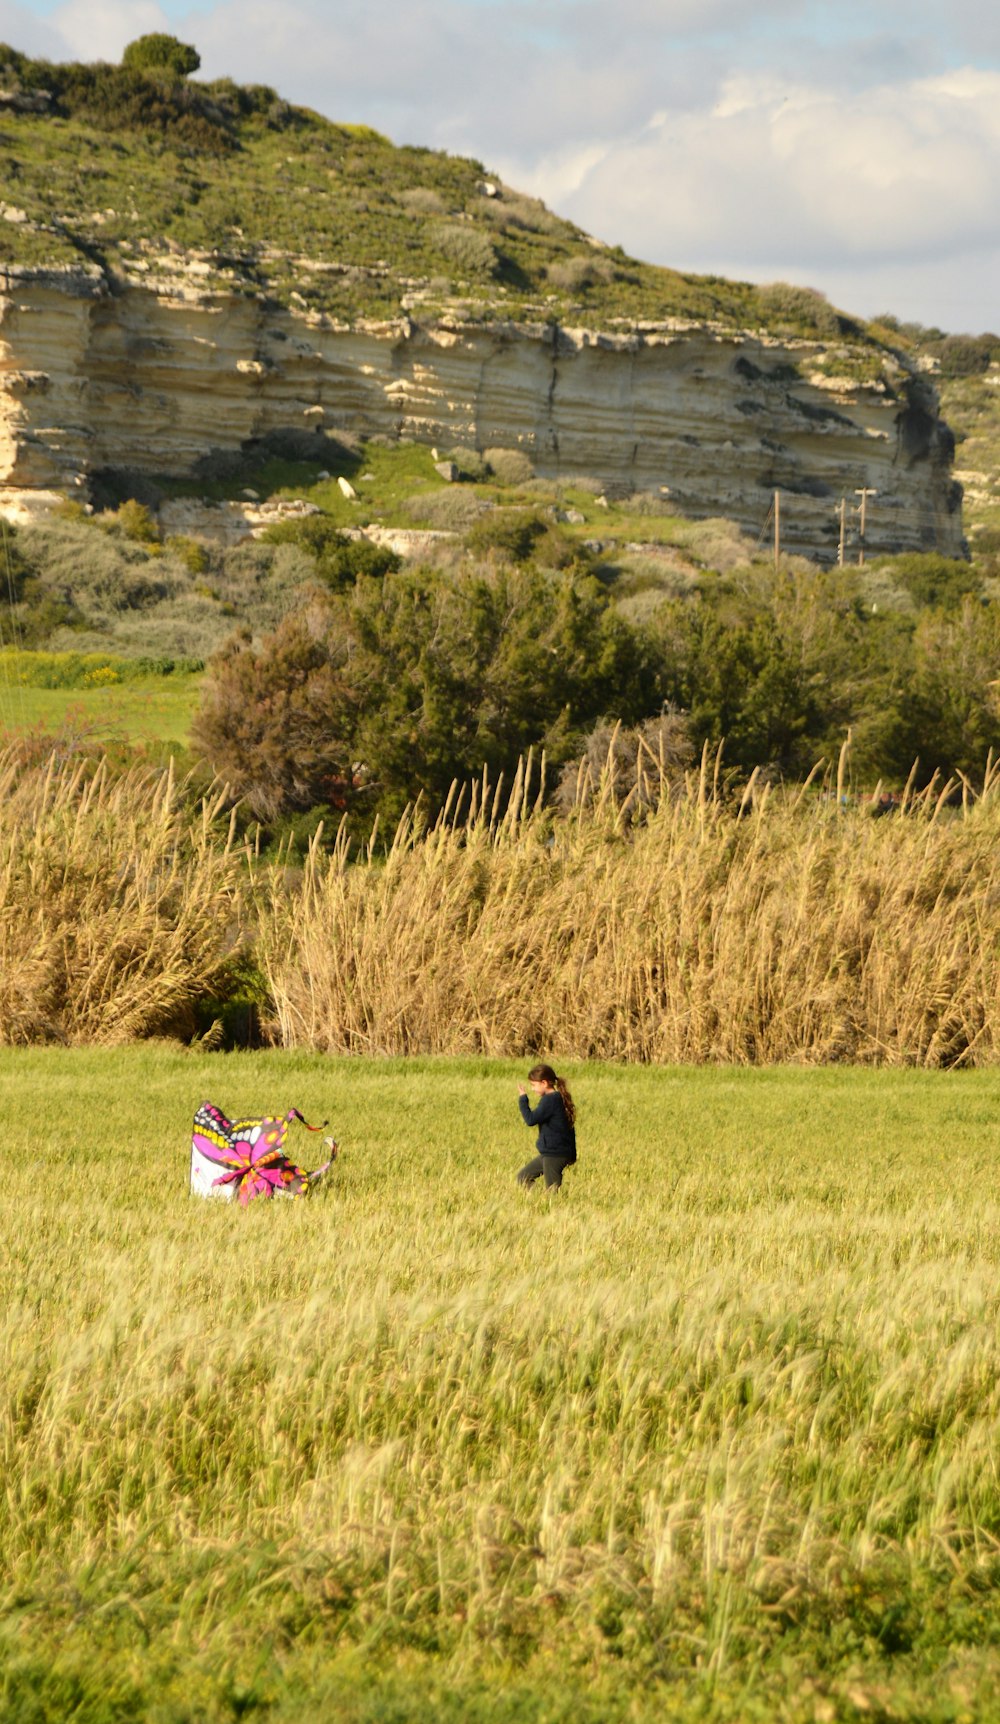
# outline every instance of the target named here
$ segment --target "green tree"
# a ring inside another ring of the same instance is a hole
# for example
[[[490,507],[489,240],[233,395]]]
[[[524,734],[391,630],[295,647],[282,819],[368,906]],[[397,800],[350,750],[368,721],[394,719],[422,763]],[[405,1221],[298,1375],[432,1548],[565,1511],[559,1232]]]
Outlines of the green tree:
[[[382,812],[390,818],[421,791],[438,805],[455,778],[509,769],[529,746],[544,747],[554,768],[563,762],[598,718],[611,711],[630,723],[659,708],[658,690],[643,639],[619,616],[599,582],[505,565],[452,576],[433,571],[402,569],[379,579],[366,578],[291,618],[257,650],[244,635],[211,663],[193,740],[214,767],[270,819],[314,801],[351,803],[361,782],[375,788]]]
[[[128,70],[162,75],[166,74],[178,80],[188,77],[199,69],[201,62],[197,49],[166,33],[150,33],[142,36],[127,45],[122,56],[121,66]]]

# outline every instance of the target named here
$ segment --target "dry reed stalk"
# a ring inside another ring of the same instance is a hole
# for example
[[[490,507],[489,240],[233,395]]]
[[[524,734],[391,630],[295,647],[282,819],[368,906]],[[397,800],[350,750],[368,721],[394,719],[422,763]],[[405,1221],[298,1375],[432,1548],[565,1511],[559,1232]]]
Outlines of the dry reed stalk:
[[[992,1062],[1000,1045],[1000,1009],[997,1005],[1000,805],[994,790],[954,813],[939,782],[909,800],[909,815],[880,821],[842,802],[846,755],[825,797],[775,796],[749,785],[736,812],[720,795],[719,765],[706,754],[681,795],[663,795],[644,823],[631,826],[610,788],[580,783],[576,814],[554,827],[531,794],[531,763],[521,768],[506,804],[483,784],[464,820],[444,817],[424,835],[412,814],[404,819],[383,859],[371,849],[354,862],[343,838],[330,859],[313,850],[297,900],[273,888],[261,919],[260,954],[272,990],[279,1042],[334,1051],[523,1054],[550,1047],[563,1055],[665,1062],[827,1060],[943,1065]]]
[[[47,1039],[109,1044],[184,1027],[194,1000],[208,992],[237,939],[239,862],[231,841],[216,831],[225,796],[209,797],[193,815],[186,812],[172,770],[158,774],[139,769],[113,780],[105,768],[49,760],[45,768],[22,768],[13,750],[0,760],[0,1045]]]

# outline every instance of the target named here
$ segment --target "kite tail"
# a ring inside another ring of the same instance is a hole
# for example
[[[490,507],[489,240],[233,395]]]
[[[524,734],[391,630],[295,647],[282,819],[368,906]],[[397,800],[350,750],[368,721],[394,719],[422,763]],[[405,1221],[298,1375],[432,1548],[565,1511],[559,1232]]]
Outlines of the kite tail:
[[[315,1132],[322,1131],[328,1126],[329,1121],[325,1120],[318,1126],[310,1125],[301,1113],[297,1108],[291,1108],[285,1117],[289,1121],[296,1119],[305,1126],[308,1131]]]

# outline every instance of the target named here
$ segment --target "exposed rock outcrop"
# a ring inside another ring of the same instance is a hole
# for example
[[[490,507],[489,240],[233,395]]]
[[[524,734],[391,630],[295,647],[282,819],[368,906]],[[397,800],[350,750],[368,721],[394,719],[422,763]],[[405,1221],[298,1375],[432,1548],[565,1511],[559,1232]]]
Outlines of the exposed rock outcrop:
[[[108,468],[182,474],[213,449],[235,450],[288,427],[317,434],[342,430],[465,447],[521,449],[542,476],[592,475],[606,486],[655,490],[691,516],[725,515],[756,535],[763,526],[774,489],[781,489],[784,544],[827,560],[836,554],[839,500],[865,485],[878,493],[867,509],[869,551],[927,548],[962,554],[961,491],[952,478],[953,440],[939,416],[933,384],[892,353],[681,324],[625,326],[605,333],[535,324],[394,321],[346,326],[240,294],[205,293],[192,284],[164,289],[108,282],[97,267],[67,274],[17,272],[0,277],[0,507],[13,508],[16,497],[59,491],[86,497],[91,475]]]

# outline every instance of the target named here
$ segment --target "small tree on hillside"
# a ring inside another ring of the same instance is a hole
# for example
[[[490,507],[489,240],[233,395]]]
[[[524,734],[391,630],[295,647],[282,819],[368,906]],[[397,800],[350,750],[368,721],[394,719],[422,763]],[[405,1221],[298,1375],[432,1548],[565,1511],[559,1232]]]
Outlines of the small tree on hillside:
[[[354,787],[350,764],[350,726],[353,715],[351,693],[329,637],[326,613],[314,607],[286,618],[260,648],[254,647],[248,630],[237,633],[209,663],[201,707],[192,727],[192,742],[259,819],[267,821],[322,803],[335,807],[345,806]]]
[[[165,33],[152,33],[143,36],[128,44],[122,58],[122,67],[143,73],[166,74],[181,80],[195,72],[200,68],[200,56],[195,48]]]

